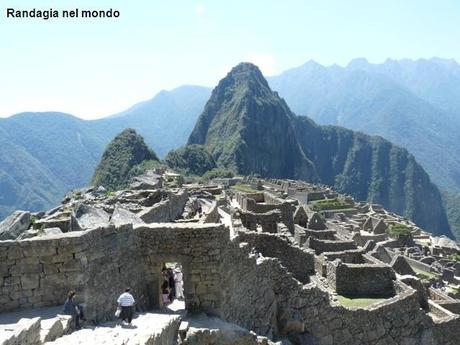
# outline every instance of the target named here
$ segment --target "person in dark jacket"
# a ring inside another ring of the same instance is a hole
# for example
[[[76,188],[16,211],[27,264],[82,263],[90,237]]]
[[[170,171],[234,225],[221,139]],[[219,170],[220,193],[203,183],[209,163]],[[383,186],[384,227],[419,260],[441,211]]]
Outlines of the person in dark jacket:
[[[77,330],[81,328],[80,324],[80,320],[84,321],[85,320],[83,312],[83,308],[82,306],[77,304],[75,300],[76,293],[75,291],[71,291],[68,293],[68,297],[64,304],[63,311],[64,315],[71,315],[74,321],[75,325],[75,329],[77,329]]]
[[[168,283],[170,291],[169,298],[172,303],[176,296],[175,291],[175,283],[173,270],[170,267],[167,271],[168,279]]]

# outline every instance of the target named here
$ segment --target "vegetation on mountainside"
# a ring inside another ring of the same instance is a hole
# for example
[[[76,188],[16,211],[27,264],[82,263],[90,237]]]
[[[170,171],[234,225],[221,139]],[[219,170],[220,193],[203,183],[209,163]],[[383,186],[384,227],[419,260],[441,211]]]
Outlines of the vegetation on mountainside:
[[[338,125],[369,134],[382,136],[393,143],[408,149],[431,176],[432,180],[443,189],[460,191],[460,152],[458,148],[458,134],[460,130],[460,117],[456,115],[460,112],[460,65],[448,60],[435,58],[428,60],[389,60],[382,64],[372,64],[363,59],[352,61],[347,67],[331,66],[327,67],[311,61],[302,66],[286,71],[280,75],[268,78],[270,84],[287,102],[293,111],[298,114],[312,116],[313,120],[324,125]]]
[[[314,211],[335,210],[345,209],[349,209],[350,205],[343,201],[343,200],[336,198],[332,199],[327,199],[315,201],[311,202],[311,206]]]
[[[452,231],[457,239],[460,239],[460,193],[443,191],[442,193],[442,197],[448,220],[451,227]]]
[[[92,179],[92,184],[97,186],[101,185],[110,190],[117,190],[126,187],[129,183],[132,177],[143,172],[150,167],[154,166],[158,161],[156,154],[150,149],[146,145],[142,137],[136,133],[134,129],[126,129],[114,138],[108,145],[96,170]]]
[[[338,192],[352,195],[356,199],[381,204],[384,208],[411,219],[418,225],[426,230],[439,235],[443,234],[452,237],[444,208],[442,204],[440,192],[430,180],[429,176],[410,154],[404,149],[394,145],[380,137],[373,137],[336,126],[318,126],[311,119],[304,117],[297,117],[294,122],[299,142],[307,157],[311,157],[323,183],[333,186]]]
[[[213,169],[208,171],[202,175],[202,180],[207,181],[211,180],[215,178],[231,178],[235,176],[233,172],[231,170],[222,168],[215,168]]]
[[[395,238],[402,238],[406,237],[406,238],[411,236],[412,230],[408,227],[402,224],[392,224],[394,225],[389,226],[386,231],[389,235],[390,237]]]
[[[266,81],[258,68],[254,65],[247,63],[241,63],[232,69],[213,91],[189,138],[188,143],[204,145],[214,158],[218,166],[230,169],[238,174],[247,175],[258,173],[265,177],[296,178],[317,181],[318,177],[314,167],[302,152],[297,142],[291,122],[292,114],[287,106],[275,93],[270,90]]]
[[[20,114],[0,119],[0,221],[16,209],[38,211],[56,206],[64,195],[70,190],[88,185],[105,147],[115,136],[126,128],[133,128],[145,138],[145,143],[162,157],[170,150],[185,144],[198,116],[210,94],[210,89],[206,87],[186,85],[170,91],[162,91],[150,100],[135,105],[129,109],[113,117],[87,121],[62,113],[49,112]]]
[[[202,145],[188,145],[175,150],[170,151],[165,158],[164,161],[170,168],[185,175],[191,175],[200,176],[211,170],[216,168],[216,163],[212,157]]]

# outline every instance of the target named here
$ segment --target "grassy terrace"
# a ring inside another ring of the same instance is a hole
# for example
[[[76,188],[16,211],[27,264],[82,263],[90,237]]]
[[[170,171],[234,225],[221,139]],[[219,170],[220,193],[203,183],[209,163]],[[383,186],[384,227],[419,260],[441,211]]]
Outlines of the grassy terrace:
[[[337,198],[333,198],[335,199],[327,199],[316,201],[311,202],[311,206],[314,211],[336,210],[348,209],[353,208],[348,204],[344,202],[344,201]]]
[[[346,307],[353,307],[364,308],[369,306],[386,300],[386,298],[355,298],[338,295],[337,298],[340,304]]]
[[[247,193],[255,193],[262,192],[253,188],[249,185],[243,184],[237,184],[233,186],[232,185],[231,189],[235,189],[236,190]]]
[[[437,276],[435,273],[424,271],[415,267],[411,266],[415,273],[416,273],[417,277],[423,280],[429,280],[437,278]]]

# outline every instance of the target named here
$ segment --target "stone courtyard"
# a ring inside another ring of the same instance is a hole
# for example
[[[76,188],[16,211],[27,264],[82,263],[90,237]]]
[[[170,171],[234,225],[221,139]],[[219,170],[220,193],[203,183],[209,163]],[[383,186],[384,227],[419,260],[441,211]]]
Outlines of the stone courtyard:
[[[58,207],[46,212],[32,213],[18,210],[0,224],[0,330],[0,344],[81,344],[84,338],[88,344],[270,344],[278,341],[284,344],[351,345],[386,344],[423,345],[458,345],[457,333],[460,325],[460,264],[454,259],[460,252],[455,242],[445,238],[433,237],[405,218],[387,211],[378,205],[358,202],[327,187],[298,181],[250,178],[230,178],[201,183],[185,180],[179,176],[158,171],[138,177],[128,189],[112,193],[99,186],[70,192]],[[161,269],[166,262],[181,263],[184,275],[185,309],[179,312],[165,308],[160,297]],[[137,301],[137,315],[132,328],[123,328],[114,321],[117,297],[126,286],[130,286]],[[68,290],[76,290],[79,301],[85,304],[87,321],[81,331],[73,330],[68,316],[59,315]],[[12,321],[8,315],[20,315]]]

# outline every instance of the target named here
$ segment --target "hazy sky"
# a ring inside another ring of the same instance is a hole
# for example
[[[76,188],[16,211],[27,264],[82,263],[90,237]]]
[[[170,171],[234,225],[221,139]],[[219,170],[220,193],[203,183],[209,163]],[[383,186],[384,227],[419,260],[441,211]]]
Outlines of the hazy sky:
[[[63,111],[85,118],[95,118],[119,112],[139,101],[151,98],[161,89],[170,89],[183,84],[196,84],[212,86],[234,65],[242,61],[255,61],[266,75],[273,75],[312,59],[324,64],[347,64],[352,58],[365,57],[372,62],[382,62],[387,58],[428,58],[436,56],[460,60],[460,0],[454,0],[282,0],[233,0],[229,1],[141,0],[0,0],[0,118],[24,111]],[[6,19],[6,7],[21,9],[75,8],[86,9],[118,9],[122,13],[119,19]]]

